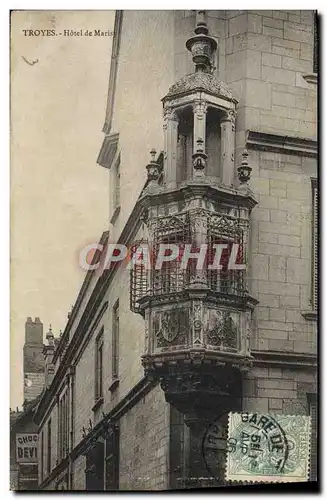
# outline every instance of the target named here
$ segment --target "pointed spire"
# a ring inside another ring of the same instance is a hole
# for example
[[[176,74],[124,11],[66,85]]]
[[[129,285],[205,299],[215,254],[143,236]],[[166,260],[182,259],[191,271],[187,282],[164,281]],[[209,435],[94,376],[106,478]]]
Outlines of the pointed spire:
[[[205,11],[197,11],[196,18],[195,36],[189,38],[186,42],[187,49],[191,52],[193,61],[195,65],[195,72],[201,71],[210,73],[212,68],[212,57],[214,52],[217,48],[217,44],[216,40],[208,35],[209,32],[207,27]]]
[[[207,27],[205,16],[205,10],[201,10],[196,12],[196,25],[195,30],[194,30],[197,35],[200,34],[208,35],[209,31]]]

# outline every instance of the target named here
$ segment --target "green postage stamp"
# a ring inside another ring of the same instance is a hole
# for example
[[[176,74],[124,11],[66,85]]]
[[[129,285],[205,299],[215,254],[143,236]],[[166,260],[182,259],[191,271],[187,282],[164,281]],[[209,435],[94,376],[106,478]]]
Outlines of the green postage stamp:
[[[274,415],[244,412],[240,413],[230,413],[229,418],[227,450],[226,480],[232,481],[263,482],[299,482],[308,481],[310,457],[311,420],[309,416],[289,415]]]

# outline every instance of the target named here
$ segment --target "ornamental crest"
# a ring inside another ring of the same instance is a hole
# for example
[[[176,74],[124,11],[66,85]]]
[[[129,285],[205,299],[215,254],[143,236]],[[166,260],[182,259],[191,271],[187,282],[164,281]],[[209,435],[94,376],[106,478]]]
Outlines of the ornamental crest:
[[[216,346],[220,348],[229,350],[231,349],[233,350],[237,348],[237,327],[229,311],[211,311],[209,318],[207,330],[207,340],[208,344]]]
[[[187,330],[188,320],[188,311],[180,308],[174,310],[164,311],[160,313],[157,313],[154,326],[157,343],[158,347],[164,347],[168,345],[177,345],[185,343]]]

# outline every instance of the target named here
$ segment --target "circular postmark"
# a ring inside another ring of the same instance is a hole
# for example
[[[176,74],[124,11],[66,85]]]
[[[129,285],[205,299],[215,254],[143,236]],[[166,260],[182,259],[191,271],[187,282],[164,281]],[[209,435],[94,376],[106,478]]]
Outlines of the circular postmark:
[[[225,474],[226,458],[228,434],[228,412],[222,412],[208,426],[204,434],[202,442],[202,453],[204,462],[211,477],[215,479],[218,483],[225,481]]]
[[[203,458],[208,471],[218,482],[225,482],[229,475],[242,471],[242,476],[247,475],[251,481],[251,476],[261,476],[282,475],[292,467],[292,461],[288,460],[291,451],[295,449],[296,444],[293,436],[287,436],[282,426],[273,416],[246,412],[235,413],[223,412],[209,425],[203,437],[202,446]]]
[[[290,448],[294,448],[294,444],[293,440],[286,436],[285,431],[278,421],[271,415],[263,415],[255,413],[243,412],[239,414],[230,414],[229,429],[227,444],[227,475],[236,475],[242,471],[242,475],[255,476],[276,476],[285,474],[285,467],[288,461]]]

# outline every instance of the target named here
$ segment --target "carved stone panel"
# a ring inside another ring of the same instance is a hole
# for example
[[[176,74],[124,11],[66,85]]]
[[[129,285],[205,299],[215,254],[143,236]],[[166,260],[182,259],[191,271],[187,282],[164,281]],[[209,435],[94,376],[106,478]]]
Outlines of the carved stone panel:
[[[206,337],[205,338],[207,345],[212,346],[220,350],[233,351],[237,350],[238,346],[239,328],[237,315],[227,310],[223,310],[209,309],[207,313],[206,332],[205,331]]]
[[[156,348],[164,348],[183,345],[187,344],[187,336],[189,329],[189,310],[186,308],[176,308],[172,310],[158,311],[153,315],[153,332],[155,341],[154,343]]]

